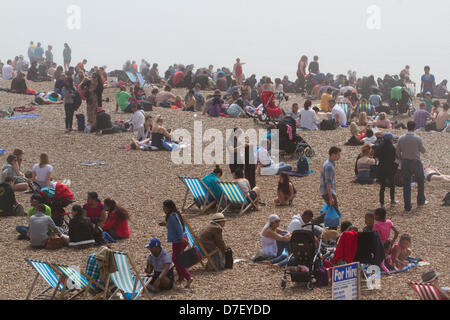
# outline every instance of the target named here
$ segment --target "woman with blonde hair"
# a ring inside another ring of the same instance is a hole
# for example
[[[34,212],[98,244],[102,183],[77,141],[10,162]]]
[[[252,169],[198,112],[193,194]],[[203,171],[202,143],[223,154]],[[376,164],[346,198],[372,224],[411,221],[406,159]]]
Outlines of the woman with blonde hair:
[[[360,183],[361,184],[372,184],[373,180],[370,176],[370,166],[376,164],[376,161],[370,156],[371,154],[372,149],[370,145],[366,144],[361,148],[361,156],[357,162],[357,173],[356,182]]]
[[[42,153],[40,156],[40,161],[39,163],[34,165],[32,169],[32,181],[38,185],[40,189],[48,187],[52,186],[51,185],[53,168],[54,167],[49,164],[49,158],[47,153]]]
[[[380,113],[377,119],[373,122],[373,126],[376,127],[387,129],[391,128],[391,122],[387,119],[387,115],[385,112],[381,112],[383,113]]]

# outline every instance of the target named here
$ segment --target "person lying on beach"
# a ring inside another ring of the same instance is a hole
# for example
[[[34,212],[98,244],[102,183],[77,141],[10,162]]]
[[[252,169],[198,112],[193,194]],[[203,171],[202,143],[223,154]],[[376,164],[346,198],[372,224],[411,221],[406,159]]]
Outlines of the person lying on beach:
[[[450,175],[444,175],[440,173],[437,169],[431,168],[427,168],[424,170],[424,174],[427,181],[431,183],[432,182],[450,182]]]
[[[35,102],[39,104],[40,105],[61,104],[65,103],[64,102],[61,97],[62,96],[54,92],[40,92],[42,93],[38,93],[35,97]]]

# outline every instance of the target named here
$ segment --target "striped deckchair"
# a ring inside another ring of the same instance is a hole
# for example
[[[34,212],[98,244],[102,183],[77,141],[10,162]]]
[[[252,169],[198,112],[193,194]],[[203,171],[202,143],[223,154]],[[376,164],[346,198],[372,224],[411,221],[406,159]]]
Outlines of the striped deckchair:
[[[58,271],[64,276],[63,281],[67,281],[67,279],[70,279],[75,287],[79,291],[76,295],[72,296],[69,300],[71,300],[80,295],[89,291],[90,288],[94,289],[94,284],[98,288],[104,289],[104,287],[98,282],[84,273],[66,265],[57,264],[53,264],[57,271]],[[62,292],[60,300],[63,296]]]
[[[240,207],[239,215],[243,214],[252,207],[257,208],[256,203],[257,199],[253,200],[248,196],[244,196],[238,184],[234,182],[227,182],[217,181],[218,186],[222,189],[222,195],[221,199],[219,203],[222,204],[224,199],[226,202],[225,208],[220,213],[224,213],[232,207]],[[221,210],[219,205],[218,207],[218,212]]]
[[[195,205],[200,205],[200,214],[204,213],[216,204],[217,200],[214,195],[208,187],[204,184],[202,180],[198,178],[188,177],[178,177],[185,185],[187,189],[184,200],[182,210],[183,213]],[[186,209],[186,202],[189,192],[192,196],[194,201]],[[209,202],[209,196],[211,196],[215,201]]]
[[[345,103],[341,103],[343,102],[335,104],[342,108],[343,111],[345,112],[347,119],[350,119],[351,112],[351,108],[350,108],[349,104]]]
[[[42,261],[26,258],[25,260],[34,268],[37,273],[35,278],[25,300],[29,300],[39,277],[40,276],[46,281],[49,286],[48,288],[40,293],[33,299],[40,300],[54,299],[58,291],[62,292],[67,290],[67,284],[62,282],[62,276],[58,277],[52,267],[47,263]],[[54,289],[53,294],[51,295],[46,294],[50,289]]]
[[[196,236],[192,231],[192,229],[186,220],[187,219],[184,219],[185,225],[185,231],[187,235],[190,249],[191,248],[195,248],[197,252],[197,255],[203,267],[206,267],[203,262],[204,259],[207,259],[215,271],[218,271],[216,266],[214,262],[211,257],[220,251],[218,248],[213,251],[209,253],[205,250],[203,246]]]
[[[411,282],[409,284],[419,296],[420,300],[443,300],[442,296],[440,295],[438,291],[433,285],[425,283],[421,283]]]
[[[105,287],[108,288],[109,286],[109,281],[112,280],[117,289],[110,297],[110,300],[117,292],[121,291],[127,300],[137,300],[144,290],[145,295],[150,299],[150,295],[147,289],[147,286],[151,279],[152,278],[146,277],[141,277],[137,271],[136,267],[132,260],[127,253],[119,252],[114,252],[114,256],[117,268],[117,270],[115,273],[111,273],[107,280]],[[136,275],[137,276],[132,276],[131,267]],[[105,290],[105,298],[107,293]]]
[[[364,112],[369,116],[371,116],[375,115],[375,109],[373,106],[373,105],[366,101],[361,101],[357,106],[356,110],[358,114]]]

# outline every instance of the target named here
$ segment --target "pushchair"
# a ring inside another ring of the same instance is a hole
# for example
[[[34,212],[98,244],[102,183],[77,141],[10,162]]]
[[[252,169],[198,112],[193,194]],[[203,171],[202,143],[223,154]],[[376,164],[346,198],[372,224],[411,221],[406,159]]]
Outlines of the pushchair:
[[[280,99],[278,105],[276,105],[275,93],[271,91],[263,91],[261,95],[261,99],[262,107],[260,112],[254,119],[255,125],[258,121],[257,120],[267,124],[271,121],[274,121],[282,116],[283,112],[280,106],[282,102],[287,96],[284,96],[283,99]]]
[[[286,155],[302,156],[304,155],[309,158],[314,157],[315,153],[312,147],[300,136],[296,134],[296,123],[294,119],[289,116],[285,116],[275,125],[279,132],[279,149],[285,152]]]
[[[289,261],[284,270],[284,274],[281,283],[281,288],[285,290],[288,280],[288,276],[289,274],[292,282],[301,283],[306,283],[307,289],[312,290],[316,282],[314,274],[315,270],[320,267],[321,255],[322,238],[320,238],[318,246],[316,246],[316,241],[314,237],[314,224],[308,224],[304,226],[311,226],[311,231],[307,230],[297,230],[292,233],[290,244],[290,252]]]
[[[75,202],[74,195],[72,191],[65,185],[61,183],[56,183],[55,188],[45,188],[38,190],[36,187],[36,185],[30,184],[30,188],[33,192],[33,193],[41,195],[44,199],[45,203],[44,204],[48,205],[51,209],[52,214],[52,218],[56,225],[61,228],[64,224],[69,225],[65,218],[69,216],[69,214],[65,209],[66,207]]]
[[[414,113],[413,102],[409,89],[405,87],[397,86],[391,89],[391,108],[394,112],[395,115],[408,113],[408,116],[410,116]]]

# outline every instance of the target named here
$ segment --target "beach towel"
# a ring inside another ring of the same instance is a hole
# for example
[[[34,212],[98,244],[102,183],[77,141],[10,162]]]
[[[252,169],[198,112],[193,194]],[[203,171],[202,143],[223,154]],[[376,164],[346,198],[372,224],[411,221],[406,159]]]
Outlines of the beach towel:
[[[36,118],[41,116],[37,114],[24,114],[26,115],[22,115],[14,116],[5,118],[3,119],[10,120],[16,119],[31,118]]]
[[[393,274],[402,273],[412,269],[418,266],[424,265],[428,265],[425,263],[424,264],[421,258],[416,258],[408,257],[409,263],[409,264],[402,269],[400,270],[394,271],[390,271],[390,274]],[[383,275],[387,274],[386,272],[382,270],[381,273]]]
[[[90,161],[92,162],[87,162],[80,164],[83,166],[102,166],[106,164],[104,162],[96,161]]]

